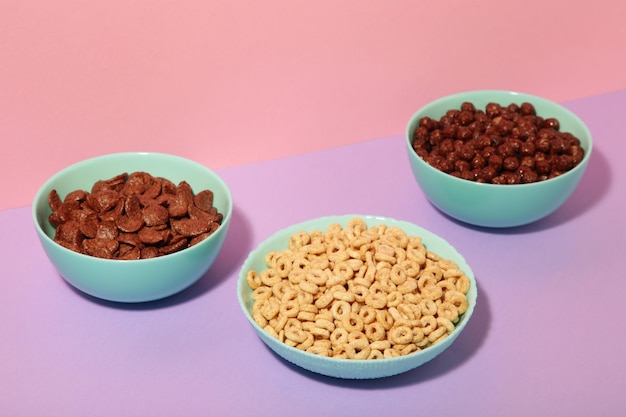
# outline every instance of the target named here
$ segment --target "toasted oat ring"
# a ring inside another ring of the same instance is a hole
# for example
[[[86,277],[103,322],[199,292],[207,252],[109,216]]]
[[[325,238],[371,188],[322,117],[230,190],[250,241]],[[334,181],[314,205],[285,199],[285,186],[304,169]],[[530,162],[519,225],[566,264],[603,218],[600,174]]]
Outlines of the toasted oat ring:
[[[454,291],[458,288],[456,288],[455,280],[454,280],[450,278],[447,278],[442,280],[437,283],[437,286],[441,287],[441,288],[444,293],[448,291]]]
[[[418,279],[417,281],[418,287],[421,292],[424,288],[430,286],[436,286],[436,285],[438,281],[435,276],[431,271],[424,269],[420,274]]]
[[[389,349],[385,349],[383,353],[385,359],[393,358],[395,357],[399,357],[400,355],[401,354],[392,348],[387,348]]]
[[[384,359],[384,355],[383,354],[380,350],[374,349],[373,350],[370,346],[370,353],[368,357],[366,358],[369,360],[373,360]]]
[[[337,346],[333,346],[332,351],[332,358],[348,359],[347,352],[347,343],[342,344]]]
[[[384,308],[387,304],[387,297],[384,292],[373,292],[369,291],[365,297],[365,304],[370,307],[379,310]]]
[[[420,264],[416,261],[412,259],[406,259],[401,262],[400,262],[399,266],[404,270],[406,275],[410,277],[414,278],[418,276],[421,270]]]
[[[372,322],[374,323],[364,324],[364,330],[365,334],[370,341],[381,341],[386,339],[386,330],[381,323],[377,322]]]
[[[441,287],[437,285],[429,285],[431,286],[424,287],[421,291],[421,296],[425,299],[431,300],[434,301],[440,299],[443,295],[443,291]]]
[[[413,336],[413,331],[409,326],[401,325],[391,328],[388,333],[388,338],[392,344],[396,345],[397,344],[407,344],[412,342]]]
[[[346,344],[346,354],[349,359],[363,360],[368,359],[371,352],[371,348],[367,345],[363,347],[357,347],[350,343]]]
[[[407,280],[402,284],[396,287],[398,291],[399,291],[404,294],[410,293],[414,291],[418,288],[418,281],[414,278],[407,278]]]
[[[444,318],[452,322],[457,322],[459,315],[458,309],[451,302],[445,301],[438,306],[437,315],[439,317]]]
[[[396,263],[395,252],[394,247],[386,243],[380,242],[375,245],[374,260],[378,262],[387,262],[393,265]]]
[[[277,283],[281,281],[282,279],[278,274],[276,270],[272,268],[270,268],[263,271],[262,270],[261,277],[261,281],[262,281],[264,285],[266,285],[270,287]]]
[[[280,306],[279,311],[281,315],[286,317],[291,318],[297,317],[300,311],[300,307],[299,309],[300,304],[295,300],[289,300],[281,302]]]
[[[314,295],[315,294],[319,291],[319,286],[316,284],[306,279],[307,280],[300,281],[298,284],[299,288],[303,291],[310,294]]]
[[[367,287],[363,285],[354,285],[350,288],[350,292],[355,295],[355,302],[357,302],[360,304],[365,302],[365,298],[369,293],[369,291]]]
[[[339,300],[335,300],[332,305],[330,310],[332,314],[334,319],[341,320],[345,316],[351,312],[351,305],[347,301]]]
[[[300,310],[312,313],[317,314],[319,310],[318,307],[313,304],[301,304],[300,306]]]
[[[296,344],[304,342],[307,338],[307,334],[304,330],[295,327],[285,328],[285,335],[286,339],[291,340],[291,341],[296,343]]]
[[[311,282],[318,286],[326,285],[328,278],[327,272],[319,268],[312,268],[307,271],[307,281]]]
[[[334,265],[333,271],[334,275],[342,277],[344,280],[348,280],[352,278],[354,275],[354,269],[352,268],[348,262],[339,262]]]
[[[445,327],[438,327],[428,334],[428,340],[432,343],[433,343],[438,340],[443,336],[447,335],[447,331]]]
[[[404,293],[406,294],[402,294],[403,298],[403,302],[412,304],[417,305],[419,305],[422,300],[422,296],[416,293]]]
[[[351,303],[355,301],[356,297],[353,293],[345,290],[345,288],[339,287],[334,291],[333,292],[333,296],[336,300],[340,301],[344,301],[348,303]]]
[[[289,239],[289,249],[297,253],[302,247],[310,242],[310,238],[307,232],[301,231],[291,235]]]
[[[349,259],[349,255],[346,251],[346,244],[341,240],[335,238],[329,241],[326,241],[326,253],[329,259],[334,262],[340,262]]]
[[[304,269],[297,269],[293,268],[290,272],[287,278],[290,283],[294,285],[297,285],[302,281],[306,280],[307,275],[307,271]]]
[[[314,243],[313,241],[308,244],[303,246],[300,251],[304,251],[306,254],[319,255],[325,253],[326,249],[325,244],[321,242]]]
[[[361,318],[362,319],[364,324],[367,324],[372,323],[376,321],[376,309],[373,308],[366,305],[362,305],[358,313]]]
[[[388,330],[393,326],[394,320],[389,311],[385,310],[378,310],[377,313],[377,322],[381,324],[385,330]]]
[[[411,343],[408,344],[400,349],[400,354],[401,356],[405,356],[412,353],[417,351],[421,349],[415,344]]]
[[[340,346],[348,343],[348,338],[349,332],[344,329],[340,327],[336,327],[331,333],[329,338],[333,346]]]
[[[456,283],[456,287],[457,291],[462,292],[460,293],[466,294],[469,290],[471,284],[469,279],[466,275],[462,275],[457,278]]]
[[[443,270],[443,278],[447,279],[450,278],[457,278],[463,275],[463,273],[460,269],[456,268],[451,269]]]
[[[314,337],[310,332],[305,332],[306,337],[304,341],[296,345],[295,347],[301,350],[305,350],[305,351],[312,346],[313,346],[315,338]]]
[[[436,265],[429,266],[427,265],[422,271],[422,273],[426,274],[430,274],[435,278],[436,282],[440,281],[443,277],[443,271],[438,265],[434,266]]]
[[[330,332],[334,331],[335,329],[335,325],[332,321],[322,318],[317,318],[315,322],[315,325],[319,328],[324,329]]]
[[[281,281],[271,287],[272,293],[278,300],[282,300],[286,294],[292,298],[296,298],[296,292],[289,283],[289,282],[285,280],[281,280]]]
[[[333,302],[334,298],[333,294],[330,292],[326,292],[320,296],[315,300],[315,306],[321,309],[327,307]]]
[[[427,316],[432,316],[436,314],[438,309],[436,303],[432,300],[426,299],[422,299],[419,304],[419,307],[422,315]]]
[[[445,259],[439,258],[438,263],[439,268],[445,273],[445,271],[455,271],[453,270],[459,271],[458,266],[455,262],[449,259]]]
[[[291,258],[284,254],[280,254],[282,255],[278,255],[274,261],[274,268],[279,277],[284,278],[288,277],[289,273],[291,272],[293,263]]]
[[[248,284],[253,290],[259,287],[263,284],[261,280],[261,278],[257,271],[253,270],[249,270],[246,276],[246,279],[248,283]]]
[[[285,316],[279,314],[275,320],[275,323],[271,326],[278,332],[279,332],[284,329],[286,325],[289,318]]]
[[[306,349],[306,352],[321,356],[329,357],[331,354],[330,349],[326,347],[313,344],[313,345]]]
[[[358,314],[354,312],[350,312],[342,317],[341,322],[344,328],[349,332],[356,332],[354,331],[362,332],[364,325],[363,320]]]
[[[313,304],[314,302],[314,298],[313,294],[303,291],[298,291],[297,299],[300,304],[302,305]]]
[[[370,346],[373,349],[383,351],[387,349],[391,348],[391,343],[388,339],[384,339],[371,341]]]
[[[343,228],[339,223],[331,223],[326,229],[324,233],[324,238],[326,242],[329,242],[336,239],[338,237],[337,236],[341,235]]]
[[[349,220],[345,228],[354,231],[356,236],[360,235],[363,231],[367,230],[367,225],[365,221],[363,219],[355,217]]]
[[[253,290],[252,296],[253,300],[258,301],[265,300],[269,299],[273,295],[271,287],[263,286],[262,286]]]
[[[445,301],[449,302],[457,308],[459,314],[463,314],[468,308],[468,304],[467,297],[462,293],[458,291],[450,291],[445,294]]]
[[[268,325],[262,326],[265,331],[269,334],[277,339],[279,339],[279,335],[276,331],[271,325],[267,324]]]
[[[396,307],[403,302],[404,298],[404,295],[399,291],[395,290],[387,294],[387,304],[386,302],[387,307]]]
[[[405,269],[400,265],[396,264],[391,267],[391,271],[390,278],[393,283],[397,285],[400,285],[407,281],[407,275],[408,275]]]
[[[300,310],[297,316],[297,319],[304,323],[307,322],[314,322],[316,317],[315,313],[314,313],[307,311]]]
[[[265,262],[267,266],[273,269],[275,267],[277,258],[281,255],[281,251],[269,251],[265,256]]]
[[[331,336],[330,335],[331,332],[325,329],[317,327],[314,327],[309,331],[317,340],[322,339],[327,339]]]
[[[348,338],[348,344],[361,349],[367,346],[369,346],[369,340],[365,334],[361,331],[349,331]]]
[[[253,314],[253,319],[259,326],[264,328],[264,327],[268,325],[268,321],[263,315],[260,311],[254,311]]]
[[[426,261],[426,249],[422,243],[421,238],[417,237],[418,238],[410,238],[408,242],[406,251],[407,259],[411,259],[415,261],[420,265],[424,265]]]
[[[421,327],[420,327],[424,335],[427,336],[433,331],[437,328],[437,322],[435,317],[431,315],[426,315],[428,316],[422,316],[419,320]]]
[[[413,335],[411,343],[413,343],[419,346],[418,344],[423,341],[425,337],[424,333],[421,328],[417,327],[413,327],[412,330]]]
[[[384,239],[390,242],[393,246],[401,248],[406,248],[409,240],[407,234],[400,228],[396,226],[387,226],[387,227],[384,233]]]
[[[309,261],[309,265],[308,269],[319,269],[324,270],[328,268],[330,268],[330,262],[328,258],[325,254],[320,254],[322,255],[308,255],[307,258]]]
[[[349,277],[348,279],[343,276],[340,274],[333,271],[329,272],[328,281],[327,279],[326,286],[328,288],[333,287],[338,285],[343,287],[347,284]]]
[[[355,300],[351,305],[351,312],[354,313],[358,314],[360,311],[361,307],[361,303]]]
[[[438,328],[442,328],[441,327],[445,328],[446,332],[447,333],[451,333],[455,330],[455,326],[452,321],[444,317],[437,317]]]
[[[383,268],[378,265],[377,265],[375,277],[374,276],[375,282],[390,281],[391,281],[391,276],[392,270],[390,266],[383,265]]]
[[[271,298],[267,299],[261,301],[261,307],[260,311],[263,316],[268,320],[270,320],[276,316],[279,312],[280,308],[278,302]]]

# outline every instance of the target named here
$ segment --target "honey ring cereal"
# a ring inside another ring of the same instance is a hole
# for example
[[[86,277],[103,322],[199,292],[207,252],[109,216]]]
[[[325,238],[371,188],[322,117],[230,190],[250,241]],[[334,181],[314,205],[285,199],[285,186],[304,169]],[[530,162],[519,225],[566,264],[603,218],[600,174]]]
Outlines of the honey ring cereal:
[[[248,284],[253,290],[263,285],[261,278],[257,271],[251,270],[246,274],[246,279],[248,283]]]
[[[336,300],[331,307],[331,312],[334,319],[338,320],[342,320],[346,315],[350,314],[351,310],[351,306],[347,301],[341,300]]]
[[[348,343],[348,338],[349,332],[341,327],[337,327],[339,328],[336,328],[332,331],[330,336],[330,340],[333,346],[340,346],[344,345]]]
[[[344,329],[345,329],[349,332],[358,332],[362,331],[364,327],[364,323],[362,318],[358,314],[354,312],[349,312],[351,313],[345,315],[341,320],[341,323]]]
[[[346,229],[334,223],[323,231],[301,232],[290,236],[287,250],[270,252],[265,256],[266,268],[258,271],[247,271],[246,280],[253,293],[253,319],[270,334],[287,345],[314,354],[350,359],[385,358],[407,355],[437,343],[453,332],[468,304],[467,295],[472,283],[455,262],[446,260],[436,253],[427,250],[420,237],[409,236],[399,228],[382,224],[367,228],[364,221],[357,219]]]
[[[263,284],[270,287],[282,281],[282,277],[279,276],[275,269],[271,268],[265,270],[261,272],[261,280]]]
[[[388,336],[391,343],[395,345],[398,344],[406,344],[410,343],[413,339],[413,332],[410,326],[401,325],[396,327],[395,327],[390,330]]]

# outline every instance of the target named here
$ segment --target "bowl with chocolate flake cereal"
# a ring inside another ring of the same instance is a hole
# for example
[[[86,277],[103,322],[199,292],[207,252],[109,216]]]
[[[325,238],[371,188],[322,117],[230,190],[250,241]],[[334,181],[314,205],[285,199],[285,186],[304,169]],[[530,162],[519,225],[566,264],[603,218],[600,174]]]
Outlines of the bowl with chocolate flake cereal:
[[[192,285],[207,273],[220,253],[228,231],[232,215],[232,197],[227,184],[213,171],[200,163],[174,155],[143,152],[102,155],[76,163],[57,172],[42,185],[35,195],[32,207],[32,216],[37,235],[46,255],[64,280],[83,293],[108,301],[136,303],[157,300],[176,294]]]

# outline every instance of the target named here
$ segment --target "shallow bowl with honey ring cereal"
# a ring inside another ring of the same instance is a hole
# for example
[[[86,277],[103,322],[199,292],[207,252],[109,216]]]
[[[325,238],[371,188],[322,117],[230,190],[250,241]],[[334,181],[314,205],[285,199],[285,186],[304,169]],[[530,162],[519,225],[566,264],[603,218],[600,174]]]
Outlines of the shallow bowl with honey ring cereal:
[[[473,313],[477,298],[477,286],[473,272],[461,254],[444,239],[414,224],[386,217],[363,215],[344,215],[317,218],[290,226],[277,232],[258,245],[248,256],[241,269],[237,285],[238,300],[245,316],[260,339],[273,351],[285,360],[309,371],[331,377],[346,379],[373,379],[397,375],[414,369],[435,358],[448,348],[464,330]],[[381,359],[347,359],[322,356],[292,347],[266,332],[253,318],[253,291],[247,281],[247,273],[251,270],[261,271],[266,268],[265,257],[269,252],[285,250],[292,235],[301,231],[312,232],[318,230],[324,232],[330,225],[337,224],[345,227],[352,218],[362,218],[369,227],[382,225],[399,227],[409,236],[420,237],[427,250],[435,253],[445,259],[454,261],[470,280],[470,288],[466,295],[468,304],[467,310],[462,314],[453,331],[443,340],[424,349],[406,355]]]
[[[568,109],[558,104],[540,97],[522,93],[492,90],[459,93],[444,97],[429,103],[418,110],[409,120],[405,133],[406,148],[411,169],[420,188],[429,201],[442,212],[460,221],[477,226],[497,228],[513,227],[528,224],[544,218],[557,210],[571,195],[579,183],[587,167],[592,151],[592,139],[590,131],[582,120]],[[485,110],[486,104],[495,103],[506,106],[512,103],[519,105],[525,102],[531,103],[535,108],[537,115],[546,118],[556,118],[560,123],[560,131],[570,133],[577,137],[585,153],[581,162],[572,169],[556,177],[537,182],[522,184],[502,184],[482,183],[456,177],[432,166],[417,154],[413,147],[414,133],[421,119],[426,116],[438,120],[450,109],[459,109],[464,102],[473,103],[476,109]]]
[[[82,292],[101,299],[118,302],[144,302],[165,298],[188,288],[206,274],[219,254],[229,229],[233,206],[231,194],[227,185],[216,173],[199,163],[177,156],[159,153],[131,152],[104,155],[82,161],[65,168],[55,174],[45,182],[37,192],[32,207],[32,215],[37,235],[46,254],[60,275],[70,284]],[[151,259],[121,260],[97,258],[67,249],[54,241],[55,230],[49,221],[51,210],[48,201],[49,193],[55,188],[62,200],[66,194],[76,190],[89,191],[96,181],[110,179],[121,173],[146,172],[155,177],[162,177],[176,184],[184,180],[190,185],[194,194],[207,189],[214,193],[213,205],[223,216],[221,224],[216,231],[199,243],[179,251]]]

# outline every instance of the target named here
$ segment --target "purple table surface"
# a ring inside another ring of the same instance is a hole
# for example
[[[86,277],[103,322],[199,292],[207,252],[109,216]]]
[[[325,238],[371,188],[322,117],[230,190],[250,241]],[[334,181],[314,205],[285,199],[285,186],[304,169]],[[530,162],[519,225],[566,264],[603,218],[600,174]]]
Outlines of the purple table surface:
[[[231,188],[235,202],[233,222],[223,250],[212,269],[194,286],[165,300],[137,305],[123,305],[100,301],[75,291],[55,272],[36,239],[28,207],[0,212],[2,271],[0,287],[0,414],[4,416],[253,416],[408,415],[469,416],[617,416],[626,413],[626,325],[623,319],[626,289],[622,259],[626,245],[626,222],[622,211],[626,204],[626,144],[621,123],[626,105],[626,90],[563,103],[586,121],[596,141],[591,161],[579,187],[563,207],[546,219],[524,227],[500,230],[472,227],[447,218],[427,201],[411,176],[402,135],[312,153],[219,171]],[[471,322],[450,349],[434,360],[408,373],[379,380],[355,381],[327,378],[297,368],[276,357],[256,336],[240,310],[235,293],[239,269],[250,250],[275,231],[293,223],[324,215],[356,213],[380,215],[410,221],[443,236],[465,255],[479,282],[479,301]]]

